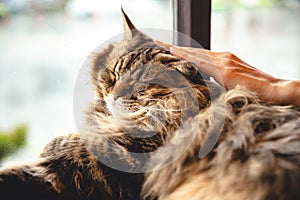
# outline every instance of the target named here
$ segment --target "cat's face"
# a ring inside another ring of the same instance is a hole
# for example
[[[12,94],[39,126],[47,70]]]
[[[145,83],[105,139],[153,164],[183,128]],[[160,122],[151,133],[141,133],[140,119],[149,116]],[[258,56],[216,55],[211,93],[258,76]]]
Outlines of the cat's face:
[[[209,92],[203,80],[196,67],[193,63],[179,59],[170,54],[167,50],[157,44],[150,38],[139,31],[135,30],[128,17],[124,13],[124,22],[126,33],[123,41],[112,44],[105,49],[95,54],[92,71],[94,84],[96,85],[96,93],[100,100],[104,100],[109,113],[118,121],[127,125],[134,121],[134,125],[150,130],[155,127],[155,130],[163,128],[166,124],[170,124],[174,127],[180,123],[180,118],[195,114],[198,109],[206,106],[209,102]]]

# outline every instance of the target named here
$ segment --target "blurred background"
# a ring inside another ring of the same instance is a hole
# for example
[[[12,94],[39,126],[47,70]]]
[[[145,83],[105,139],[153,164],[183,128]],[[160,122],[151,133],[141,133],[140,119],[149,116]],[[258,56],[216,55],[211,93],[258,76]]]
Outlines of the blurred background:
[[[46,144],[55,137],[77,131],[73,115],[73,91],[77,75],[83,63],[92,50],[107,40],[118,34],[122,33],[122,21],[120,15],[120,1],[94,0],[0,0],[0,165],[7,165],[35,159]],[[300,0],[212,0],[212,50],[219,51],[231,51],[250,64],[272,75],[285,79],[300,80]],[[123,0],[122,3],[125,10],[137,28],[151,28],[172,29],[172,0]]]

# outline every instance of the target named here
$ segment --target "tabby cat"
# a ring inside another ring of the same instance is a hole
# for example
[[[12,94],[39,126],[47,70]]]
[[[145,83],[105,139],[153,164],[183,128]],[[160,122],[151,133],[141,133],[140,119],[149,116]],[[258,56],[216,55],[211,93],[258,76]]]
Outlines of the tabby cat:
[[[86,128],[79,134],[72,134],[56,138],[47,145],[36,162],[0,169],[0,196],[9,199],[105,199],[109,200],[124,199],[252,199],[260,200],[267,199],[300,199],[300,114],[296,108],[270,105],[259,101],[255,95],[239,88],[224,93],[223,88],[213,82],[204,80],[194,64],[171,55],[169,51],[158,45],[150,38],[141,32],[137,31],[124,12],[122,11],[125,29],[124,40],[110,44],[106,49],[96,50],[90,57],[91,74],[96,96],[95,101],[90,107],[87,113]],[[216,144],[206,157],[199,159],[199,152],[206,143],[220,128],[221,134],[216,138]]]

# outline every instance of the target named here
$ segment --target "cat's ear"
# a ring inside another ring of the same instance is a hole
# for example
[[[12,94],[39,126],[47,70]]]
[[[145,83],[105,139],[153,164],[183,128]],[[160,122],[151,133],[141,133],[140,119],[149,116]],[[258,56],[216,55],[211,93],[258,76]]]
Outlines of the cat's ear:
[[[132,39],[136,39],[136,41],[142,41],[140,40],[147,41],[145,40],[153,41],[152,39],[145,34],[139,30],[135,28],[135,27],[131,21],[128,16],[124,11],[122,7],[121,8],[121,12],[123,20],[124,34],[124,40],[127,41],[125,40],[131,41]]]
[[[124,11],[122,6],[121,8],[121,12],[123,20],[124,33],[125,32],[130,32],[137,29],[135,27],[125,12]]]

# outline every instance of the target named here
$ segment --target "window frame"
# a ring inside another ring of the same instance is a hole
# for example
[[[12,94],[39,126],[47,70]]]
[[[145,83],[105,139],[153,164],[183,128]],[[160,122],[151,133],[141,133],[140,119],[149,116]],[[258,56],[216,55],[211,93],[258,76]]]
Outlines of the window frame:
[[[172,0],[173,20],[173,29],[178,32],[183,33],[187,35],[199,43],[202,47],[206,49],[210,49],[211,41],[211,0]],[[174,34],[173,42],[177,45],[184,46],[192,46],[194,45],[187,41],[181,41],[177,34]]]

